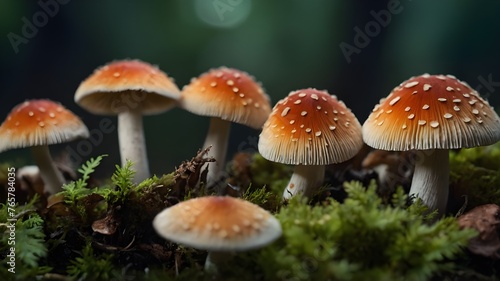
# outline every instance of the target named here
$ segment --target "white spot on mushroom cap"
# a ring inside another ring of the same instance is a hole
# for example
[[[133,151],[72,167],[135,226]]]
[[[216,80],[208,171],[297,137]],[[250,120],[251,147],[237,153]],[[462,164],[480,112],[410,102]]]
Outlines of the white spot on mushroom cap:
[[[425,84],[424,83],[423,88],[424,91],[428,91],[433,87],[429,84]]]
[[[287,115],[290,110],[290,107],[286,107],[286,109],[285,107],[281,113],[282,118],[283,117]]]
[[[401,98],[402,97],[398,96],[394,98],[389,102],[390,105],[392,106],[398,102]]]
[[[417,81],[411,81],[413,82],[409,82],[404,85],[405,88],[410,88],[415,86],[419,84],[419,82]]]

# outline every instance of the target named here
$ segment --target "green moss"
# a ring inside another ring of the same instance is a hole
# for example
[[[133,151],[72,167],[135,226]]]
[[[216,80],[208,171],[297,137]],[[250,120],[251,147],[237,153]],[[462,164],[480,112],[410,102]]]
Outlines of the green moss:
[[[76,280],[121,280],[119,273],[113,268],[112,258],[113,260],[113,255],[107,254],[96,255],[90,243],[89,243],[81,250],[80,256],[70,261],[70,264],[67,269],[68,276]]]
[[[277,193],[273,191],[269,191],[265,186],[261,187],[262,188],[255,189],[250,186],[247,190],[243,195],[243,199],[244,199],[272,212],[276,212],[282,204],[282,198],[281,193],[277,194]]]
[[[466,201],[462,197],[467,196],[467,204],[464,210],[469,210],[479,205],[491,203],[500,205],[500,142],[491,146],[468,149],[464,149],[450,153],[450,182],[451,198],[450,203],[455,209]]]
[[[468,230],[460,230],[455,220],[449,216],[430,225],[425,219],[422,212],[427,210],[418,202],[407,208],[406,197],[402,192],[397,192],[393,201],[394,206],[382,205],[374,184],[365,189],[358,182],[344,184],[348,197],[343,204],[330,199],[316,206],[310,206],[303,200],[295,198],[276,215],[283,227],[283,237],[275,243],[259,251],[242,255],[241,261],[235,262],[235,267],[227,272],[228,276],[258,276],[265,280],[425,280],[445,269],[451,268],[452,264],[448,261],[461,253],[461,249],[476,232]]]
[[[255,153],[252,157],[250,168],[252,178],[252,182],[253,186],[259,187],[266,186],[272,190],[276,193],[281,194],[285,188],[293,172],[293,167],[270,161],[262,157],[259,153]]]

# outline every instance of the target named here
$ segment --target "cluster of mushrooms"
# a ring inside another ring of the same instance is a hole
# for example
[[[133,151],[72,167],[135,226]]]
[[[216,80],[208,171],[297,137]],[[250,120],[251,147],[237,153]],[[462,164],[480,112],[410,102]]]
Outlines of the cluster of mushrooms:
[[[382,99],[362,126],[348,107],[335,96],[325,91],[310,88],[293,91],[271,108],[270,99],[252,76],[240,70],[223,67],[212,69],[191,81],[181,91],[167,75],[156,67],[138,60],[114,61],[99,68],[77,88],[75,102],[93,114],[118,115],[118,136],[122,165],[128,160],[134,162],[135,181],[140,182],[150,176],[141,116],[162,113],[176,106],[198,115],[211,117],[210,124],[203,148],[211,146],[210,155],[217,161],[209,164],[206,186],[213,186],[221,182],[231,121],[261,130],[258,146],[260,154],[268,160],[295,166],[294,172],[282,196],[286,200],[296,195],[311,197],[324,182],[325,165],[344,162],[354,157],[365,143],[375,149],[387,151],[420,151],[415,167],[410,192],[422,200],[429,208],[443,214],[447,204],[449,169],[448,150],[488,145],[500,141],[500,118],[485,100],[467,84],[450,75],[423,75],[410,78],[394,88],[387,98]],[[175,242],[210,251],[207,265],[208,269],[223,256],[216,253],[261,247],[277,239],[281,234],[280,224],[271,214],[255,205],[240,199],[222,196],[220,189],[217,195],[187,200],[165,210],[158,214],[152,224],[161,236]],[[59,192],[65,180],[51,160],[48,145],[88,137],[89,132],[81,120],[59,104],[48,100],[29,100],[15,107],[0,128],[0,152],[13,148],[31,147],[47,192],[52,193]]]

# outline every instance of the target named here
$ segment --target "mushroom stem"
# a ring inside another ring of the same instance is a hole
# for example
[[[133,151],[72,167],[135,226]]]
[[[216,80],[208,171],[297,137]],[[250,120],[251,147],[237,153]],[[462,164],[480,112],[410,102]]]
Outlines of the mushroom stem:
[[[222,172],[224,168],[229,136],[230,128],[231,123],[225,120],[219,118],[213,117],[210,119],[210,123],[209,128],[203,147],[204,148],[212,146],[208,153],[208,157],[213,157],[216,161],[211,163],[207,175],[207,181],[206,186],[210,187],[217,183],[221,176],[221,172]]]
[[[430,211],[437,210],[439,215],[443,215],[446,209],[449,190],[449,157],[448,150],[440,149],[433,150],[427,151],[432,153],[428,154],[425,150],[426,155],[423,155],[421,161],[416,163],[410,191],[410,195],[414,194],[423,201],[424,204],[428,206]]]
[[[65,181],[63,176],[61,172],[57,168],[51,157],[49,149],[47,145],[40,146],[35,146],[31,147],[33,157],[36,163],[40,170],[40,174],[44,183],[45,191],[51,193],[49,194],[54,194],[58,192],[62,191],[62,186]]]
[[[121,161],[123,167],[128,160],[132,161],[136,172],[134,178],[134,182],[141,182],[150,176],[146,147],[143,128],[142,115],[139,110],[134,110],[130,109],[130,110],[122,112],[118,115],[118,133]]]
[[[296,165],[294,171],[294,172],[283,194],[283,198],[287,200],[296,195],[301,194],[305,197],[309,197],[312,196],[319,186],[323,183],[325,171],[325,165]]]
[[[207,271],[216,274],[218,273],[218,268],[223,266],[228,263],[233,255],[233,253],[224,251],[209,251],[205,262],[205,267],[204,265],[205,271]]]

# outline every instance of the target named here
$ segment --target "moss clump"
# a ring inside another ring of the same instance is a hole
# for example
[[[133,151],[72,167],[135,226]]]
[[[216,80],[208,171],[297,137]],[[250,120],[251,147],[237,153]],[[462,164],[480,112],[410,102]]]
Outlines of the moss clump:
[[[278,163],[269,161],[262,157],[259,153],[255,153],[252,157],[250,168],[252,181],[252,185],[256,187],[266,186],[280,195],[282,193],[290,179],[293,172],[293,167]]]
[[[310,206],[303,200],[293,199],[288,206],[282,207],[277,216],[283,226],[283,238],[265,249],[248,254],[231,269],[227,276],[250,276],[264,280],[408,280],[427,280],[434,275],[453,266],[448,260],[461,253],[461,249],[476,232],[469,230],[460,230],[454,218],[446,217],[431,225],[423,212],[427,210],[418,202],[406,207],[407,197],[400,190],[394,195],[393,206],[383,205],[376,193],[376,188],[373,183],[366,189],[360,183],[354,182],[344,184],[348,196],[343,204],[330,199],[315,206]]]
[[[469,210],[479,205],[491,203],[500,205],[500,142],[491,146],[459,150],[450,153],[450,210],[457,211],[467,200],[467,204],[464,210]],[[467,199],[461,198],[465,195]]]
[[[68,275],[71,278],[75,280],[119,280],[121,276],[117,270],[113,269],[112,260],[114,255],[106,254],[96,255],[90,243],[87,243],[80,253],[78,257],[70,261],[70,264],[67,269]]]

